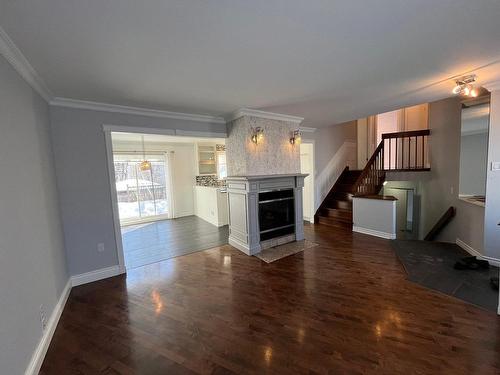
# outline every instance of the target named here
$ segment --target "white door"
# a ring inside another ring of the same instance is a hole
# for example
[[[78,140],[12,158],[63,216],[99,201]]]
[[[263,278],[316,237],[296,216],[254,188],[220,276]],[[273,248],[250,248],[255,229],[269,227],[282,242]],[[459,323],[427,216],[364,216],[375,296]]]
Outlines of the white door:
[[[303,195],[303,218],[307,221],[314,222],[314,160],[313,143],[302,143],[300,146],[300,154],[301,172],[310,175],[305,178],[304,184]]]

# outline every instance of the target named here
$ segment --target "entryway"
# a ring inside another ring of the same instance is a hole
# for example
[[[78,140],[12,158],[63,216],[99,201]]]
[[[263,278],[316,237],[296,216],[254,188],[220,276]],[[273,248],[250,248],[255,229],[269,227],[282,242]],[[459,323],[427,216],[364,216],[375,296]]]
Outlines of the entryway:
[[[227,197],[225,190],[226,163],[225,156],[225,138],[203,138],[122,132],[109,132],[108,153],[111,185],[114,196],[115,225],[119,228],[117,236],[122,249],[123,258],[121,262],[128,269],[133,268],[222,245],[228,244]]]

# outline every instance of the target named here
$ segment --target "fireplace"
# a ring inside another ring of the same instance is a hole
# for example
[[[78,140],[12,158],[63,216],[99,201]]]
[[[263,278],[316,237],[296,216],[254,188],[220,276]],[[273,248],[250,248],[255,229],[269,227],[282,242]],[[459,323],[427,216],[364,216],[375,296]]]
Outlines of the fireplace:
[[[242,176],[227,176],[227,188],[229,204],[229,243],[235,247],[249,255],[253,255],[267,248],[298,240],[304,239],[304,232],[302,198],[302,191],[306,174],[284,174],[280,175]]]
[[[276,190],[260,192],[259,195],[259,222],[260,238],[261,242],[274,238],[296,233],[295,232],[295,220],[294,197],[294,193],[293,189],[287,189],[283,190]]]

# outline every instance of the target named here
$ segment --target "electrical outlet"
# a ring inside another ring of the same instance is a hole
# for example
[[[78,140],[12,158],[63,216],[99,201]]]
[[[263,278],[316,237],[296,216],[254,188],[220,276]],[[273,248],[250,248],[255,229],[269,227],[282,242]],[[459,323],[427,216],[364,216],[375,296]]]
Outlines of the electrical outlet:
[[[99,252],[103,252],[105,251],[105,247],[104,243],[98,243],[97,246],[97,251]]]
[[[45,309],[43,304],[41,305],[40,306],[39,313],[40,317],[40,321],[42,329],[42,331],[45,331],[47,324],[46,314]]]
[[[491,165],[491,170],[494,171],[500,171],[500,162],[492,162]]]
[[[451,186],[450,191],[450,192],[453,196],[454,192],[454,188],[455,187]]]

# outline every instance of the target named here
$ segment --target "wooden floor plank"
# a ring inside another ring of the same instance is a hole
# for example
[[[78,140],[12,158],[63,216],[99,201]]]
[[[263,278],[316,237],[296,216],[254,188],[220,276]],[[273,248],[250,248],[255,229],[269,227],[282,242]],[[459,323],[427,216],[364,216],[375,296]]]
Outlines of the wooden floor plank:
[[[42,374],[363,374],[500,374],[500,319],[496,314],[409,282],[388,241],[327,226],[306,224],[306,238],[320,245],[270,264],[248,256],[227,245],[130,270],[128,274],[77,287],[72,290],[41,370]]]

